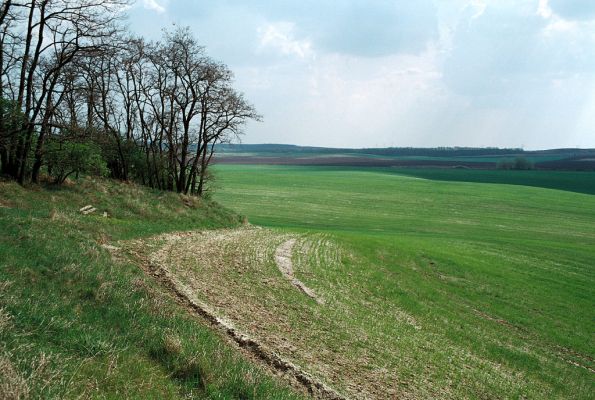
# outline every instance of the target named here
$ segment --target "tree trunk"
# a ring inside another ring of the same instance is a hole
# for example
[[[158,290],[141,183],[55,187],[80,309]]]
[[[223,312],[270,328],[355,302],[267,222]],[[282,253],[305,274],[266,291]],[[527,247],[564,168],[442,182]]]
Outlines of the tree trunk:
[[[8,164],[8,152],[6,147],[2,146],[1,148],[0,146],[0,170],[3,174],[7,172]]]
[[[203,151],[201,157],[201,167],[199,175],[199,179],[197,191],[198,196],[202,197],[204,192],[204,186],[206,177],[207,165],[207,159],[206,154],[208,146],[208,143],[205,142],[203,147]]]
[[[47,117],[42,124],[36,146],[35,153],[35,160],[32,169],[31,181],[34,183],[38,183],[40,170],[43,162],[43,154],[44,148],[43,150],[46,135],[48,128],[48,122]]]

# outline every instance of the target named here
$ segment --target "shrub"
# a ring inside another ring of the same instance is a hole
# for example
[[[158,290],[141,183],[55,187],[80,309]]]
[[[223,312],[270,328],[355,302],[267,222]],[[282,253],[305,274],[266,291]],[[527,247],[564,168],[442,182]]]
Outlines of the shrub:
[[[88,142],[84,143],[69,141],[59,141],[53,140],[47,143],[47,153],[46,157],[48,174],[52,177],[55,183],[62,184],[70,175],[74,174],[78,177],[81,173],[100,176],[105,176],[108,172],[105,160],[101,157],[101,149],[96,144]]]
[[[508,170],[530,170],[534,169],[534,164],[529,160],[524,157],[519,156],[512,160],[508,159],[504,159],[500,160],[497,164],[497,169]]]
[[[524,157],[516,157],[514,161],[514,165],[513,169],[518,170],[532,170],[534,167],[533,163],[529,160]]]
[[[512,160],[508,159],[503,159],[497,162],[497,169],[508,170],[509,170],[513,169],[514,164]]]

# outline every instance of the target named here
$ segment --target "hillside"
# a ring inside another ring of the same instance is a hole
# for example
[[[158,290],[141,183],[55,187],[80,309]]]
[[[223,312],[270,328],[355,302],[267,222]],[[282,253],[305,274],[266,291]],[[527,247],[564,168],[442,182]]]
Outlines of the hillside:
[[[0,398],[229,398],[294,399],[303,396],[287,386],[292,382],[322,398],[363,397],[441,398],[512,397],[543,398],[588,398],[592,390],[592,269],[594,228],[592,173],[528,171],[498,171],[218,165],[215,171],[220,187],[214,198],[246,215],[259,226],[243,226],[243,218],[213,201],[90,177],[64,186],[22,186],[2,180],[0,187]],[[288,379],[273,378],[264,368],[267,363]],[[85,216],[87,205],[96,210]]]
[[[151,256],[175,275],[191,296],[211,305],[218,313],[339,391],[353,398],[454,399],[591,399],[593,395],[595,298],[593,268],[595,256],[595,196],[585,193],[592,188],[593,173],[526,171],[473,171],[468,183],[439,170],[413,170],[263,165],[218,165],[216,171],[221,187],[214,198],[248,216],[260,229],[221,232],[210,236],[208,253],[187,236],[173,243],[204,255],[199,259],[170,252],[171,240],[150,248]],[[558,184],[558,188],[536,187],[549,178]],[[508,184],[504,172],[517,176],[514,185]]]
[[[535,169],[552,170],[595,171],[595,149],[581,149],[575,148],[539,150],[532,150],[497,148],[448,147],[426,148],[332,148],[274,144],[221,144],[217,147],[220,152],[215,161],[221,164],[250,164],[297,165],[375,167],[419,167],[485,169],[497,169],[502,162],[510,162],[520,157],[530,162]]]
[[[35,186],[24,188],[12,182],[0,181],[0,367],[0,399],[52,398],[299,398],[293,392],[275,382],[264,372],[235,351],[221,336],[180,307],[173,298],[137,267],[122,257],[111,258],[110,251],[118,240],[140,238],[166,232],[194,229],[231,227],[239,225],[240,217],[213,202],[111,181],[86,179],[60,188]],[[78,210],[89,204],[97,211],[85,216]]]

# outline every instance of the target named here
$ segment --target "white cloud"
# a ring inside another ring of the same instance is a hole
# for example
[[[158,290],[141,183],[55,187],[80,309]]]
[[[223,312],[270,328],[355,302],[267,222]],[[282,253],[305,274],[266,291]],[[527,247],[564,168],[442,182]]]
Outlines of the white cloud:
[[[165,6],[160,4],[155,0],[143,0],[143,6],[147,9],[155,11],[159,13],[164,13],[166,10]]]
[[[437,53],[433,48],[419,55],[395,55],[370,58],[344,54],[320,54],[304,63],[280,63],[274,68],[245,69],[237,71],[238,83],[244,85],[258,109],[264,110],[265,122],[252,129],[246,138],[246,142],[264,142],[310,144],[333,146],[380,146],[421,144],[413,134],[416,130],[413,122],[421,114],[427,114],[426,105],[442,95],[442,90],[438,88],[441,75],[437,65]]]
[[[549,0],[539,0],[537,12],[537,16],[538,15],[549,22],[548,23],[543,30],[544,36],[549,36],[561,33],[575,31],[577,28],[578,23],[575,21],[565,19],[555,14],[549,4]]]
[[[551,35],[557,33],[569,32],[573,32],[577,31],[578,27],[578,23],[575,21],[569,21],[564,19],[558,18],[554,18],[544,29],[544,33],[546,36]]]
[[[481,17],[485,11],[487,7],[487,3],[483,0],[471,0],[469,4],[470,8],[471,6],[474,11],[474,13],[471,18],[472,19],[473,19]]]
[[[244,141],[248,143],[284,143],[337,146],[519,146],[536,147],[595,146],[595,50],[595,18],[591,18],[594,0],[390,0],[323,0],[296,2],[250,2],[235,0],[205,3],[194,0],[140,0],[133,11],[138,13],[137,28],[150,35],[169,22],[192,26],[211,55],[229,64],[236,76],[236,85],[265,117],[262,123],[248,125]]]
[[[549,19],[553,16],[553,12],[549,4],[548,0],[539,0],[537,12],[538,15],[545,19]]]
[[[272,23],[258,29],[260,40],[260,49],[273,48],[285,55],[294,55],[301,59],[309,58],[312,54],[312,46],[310,41],[296,39],[294,36],[295,27],[293,23],[287,22],[280,22],[276,23]]]

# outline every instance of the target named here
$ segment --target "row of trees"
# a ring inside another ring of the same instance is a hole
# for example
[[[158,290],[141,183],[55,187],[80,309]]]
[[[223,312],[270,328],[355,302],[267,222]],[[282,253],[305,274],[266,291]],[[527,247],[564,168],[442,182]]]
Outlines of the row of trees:
[[[28,181],[37,182],[44,173],[60,183],[74,173],[108,174],[117,179],[132,180],[160,189],[203,195],[208,181],[208,168],[217,144],[228,142],[240,134],[247,120],[260,118],[252,105],[232,87],[232,73],[226,66],[209,58],[189,29],[179,28],[165,33],[159,42],[150,42],[127,33],[120,22],[128,0],[43,0],[15,1],[5,0],[0,10],[0,166],[2,173],[24,183]]]
[[[531,170],[535,168],[534,163],[530,160],[529,160],[524,157],[517,157],[514,159],[503,159],[497,162],[497,169],[510,170]]]

